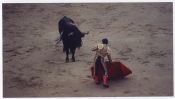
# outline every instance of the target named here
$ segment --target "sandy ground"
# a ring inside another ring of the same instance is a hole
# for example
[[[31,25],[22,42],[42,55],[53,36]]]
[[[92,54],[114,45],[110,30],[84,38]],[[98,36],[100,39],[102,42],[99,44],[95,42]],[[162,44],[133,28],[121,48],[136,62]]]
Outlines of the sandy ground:
[[[113,97],[124,96],[173,96],[173,32],[172,3],[132,3],[128,4],[112,3],[110,4],[3,4],[3,93],[4,97],[80,97],[103,96]],[[112,52],[112,56],[113,60],[119,60],[132,70],[134,73],[121,80],[111,81],[110,84],[110,88],[105,89],[100,85],[96,85],[91,77],[90,68],[93,62],[94,52],[89,51],[105,36],[109,39]],[[57,50],[55,47],[55,40],[58,36],[57,25],[58,20],[65,15],[71,17],[78,25],[81,31],[85,32],[90,31],[90,34],[83,38],[83,45],[80,50],[76,50],[76,62],[65,63],[65,55],[62,51],[62,43]]]

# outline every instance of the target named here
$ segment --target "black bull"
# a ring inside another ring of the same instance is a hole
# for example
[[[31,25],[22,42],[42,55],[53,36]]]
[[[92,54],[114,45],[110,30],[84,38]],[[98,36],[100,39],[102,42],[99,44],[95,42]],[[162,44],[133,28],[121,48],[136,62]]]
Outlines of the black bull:
[[[69,62],[69,54],[71,51],[72,55],[72,61],[75,62],[75,52],[76,48],[80,48],[82,46],[82,42],[81,38],[84,37],[85,34],[89,34],[87,33],[83,33],[78,29],[73,20],[67,17],[63,17],[58,23],[58,27],[60,35],[60,40],[62,40],[63,44],[63,51],[66,52],[66,62]]]

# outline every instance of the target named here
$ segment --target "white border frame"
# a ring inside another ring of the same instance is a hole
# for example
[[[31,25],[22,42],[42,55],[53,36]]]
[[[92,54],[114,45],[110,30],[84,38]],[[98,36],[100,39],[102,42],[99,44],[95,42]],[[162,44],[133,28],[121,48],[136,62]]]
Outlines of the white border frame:
[[[175,20],[174,22],[174,13],[175,13],[174,9],[175,5],[174,0],[29,0],[31,1],[27,0],[4,0],[0,1],[1,2],[0,9],[0,28],[1,26],[0,31],[0,52],[1,50],[0,55],[0,72],[1,70],[0,77],[0,98],[3,98],[3,67],[2,69],[3,65],[3,52],[2,45],[3,47],[2,28],[2,4],[5,3],[120,3],[118,2],[123,3],[129,3],[127,2],[131,3],[138,2],[142,3],[151,2],[173,2],[173,77],[175,77],[174,72],[175,68],[174,70],[174,63],[175,62],[174,55],[175,57],[174,48],[175,44],[174,43],[174,37],[175,39],[174,30],[174,26],[175,28],[174,24]],[[169,96],[167,97],[161,96],[159,97],[104,97],[102,98],[105,99],[115,99],[113,98],[122,99],[139,99],[137,98],[146,99],[144,98],[149,99],[153,99],[151,98],[158,99],[174,99],[174,96]],[[66,98],[69,99],[74,99],[79,98],[84,99],[82,98],[87,99],[91,98],[94,99],[98,99],[103,97],[65,97]],[[63,97],[47,97],[45,98],[41,97],[37,97],[39,98],[46,99],[50,98],[55,99],[62,98],[60,99],[65,98]],[[175,82],[174,80],[173,84],[174,83],[173,87],[174,89]],[[175,92],[174,90],[174,94],[175,96]],[[20,99],[24,99],[26,98],[22,98]],[[35,98],[34,96],[33,98]]]

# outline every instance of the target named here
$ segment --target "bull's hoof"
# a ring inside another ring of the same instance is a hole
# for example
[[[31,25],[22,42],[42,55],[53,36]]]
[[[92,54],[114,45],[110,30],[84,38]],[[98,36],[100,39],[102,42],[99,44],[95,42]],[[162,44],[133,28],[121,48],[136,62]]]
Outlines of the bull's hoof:
[[[75,58],[72,58],[72,62],[75,62]]]
[[[69,58],[66,58],[66,63],[70,62],[69,61]]]

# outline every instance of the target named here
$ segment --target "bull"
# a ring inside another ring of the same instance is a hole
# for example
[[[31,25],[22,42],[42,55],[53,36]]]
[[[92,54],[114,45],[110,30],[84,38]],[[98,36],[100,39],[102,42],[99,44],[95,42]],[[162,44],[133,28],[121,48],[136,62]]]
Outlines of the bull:
[[[84,33],[79,30],[74,21],[70,18],[66,16],[65,16],[59,20],[58,24],[58,28],[60,35],[60,37],[58,41],[57,39],[57,43],[61,41],[62,41],[63,45],[63,52],[66,52],[66,62],[69,62],[69,53],[73,54],[72,55],[72,62],[75,62],[75,52],[76,48],[80,48],[82,45],[82,37],[86,36],[84,35],[89,33],[90,32],[86,33]]]

